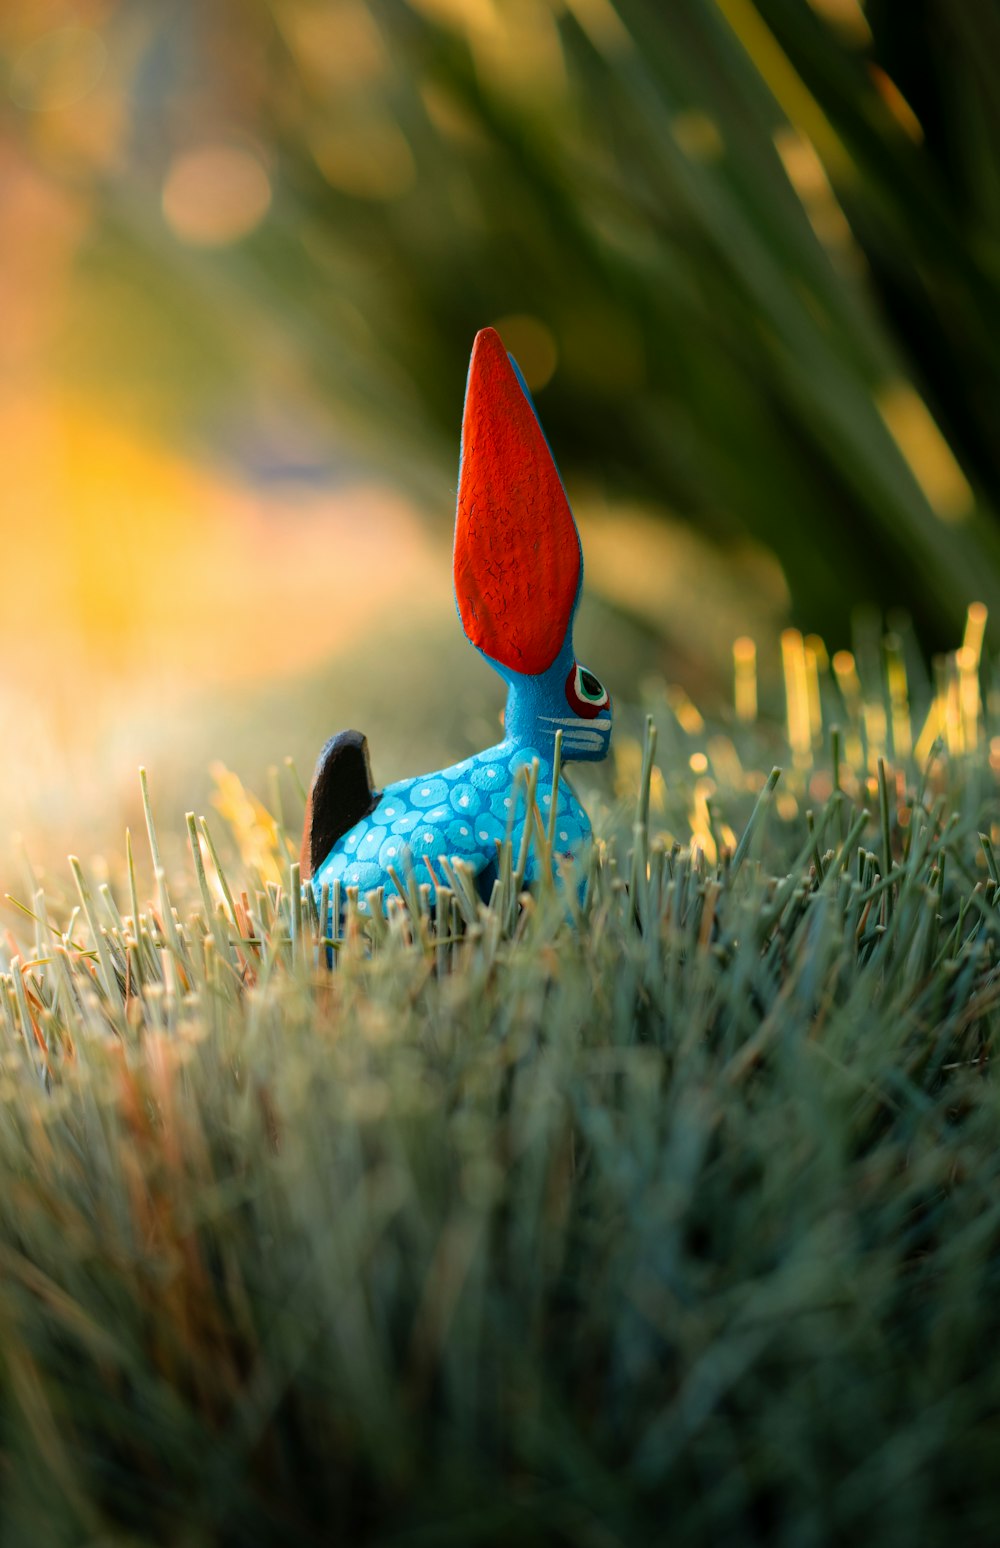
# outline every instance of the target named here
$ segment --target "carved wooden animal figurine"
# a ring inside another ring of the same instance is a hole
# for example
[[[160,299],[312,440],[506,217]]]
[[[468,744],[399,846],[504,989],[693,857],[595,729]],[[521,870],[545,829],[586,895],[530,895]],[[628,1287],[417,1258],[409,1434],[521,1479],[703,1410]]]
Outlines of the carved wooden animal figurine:
[[[505,838],[513,809],[513,852],[517,856],[526,819],[524,790],[514,782],[518,767],[539,760],[536,799],[544,816],[557,799],[556,844],[559,854],[575,854],[590,837],[589,818],[563,777],[553,793],[554,733],[562,729],[562,760],[600,760],[608,753],[612,726],[611,698],[598,679],[574,659],[572,624],[582,585],[583,567],[579,537],[564,490],[523,378],[494,329],[483,329],[475,339],[466,390],[454,555],[454,583],[459,614],[467,636],[508,684],[503,741],[439,772],[401,780],[380,791],[373,786],[365,737],[351,730],[332,738],[320,756],[307,810],[302,849],[302,875],[312,877],[317,893],[324,882],[358,887],[359,908],[367,909],[366,894],[381,886],[387,896],[397,891],[389,869],[436,889],[439,856],[456,857],[472,867],[480,894],[487,899],[497,872],[496,841]],[[531,852],[525,879],[536,876],[536,858]]]

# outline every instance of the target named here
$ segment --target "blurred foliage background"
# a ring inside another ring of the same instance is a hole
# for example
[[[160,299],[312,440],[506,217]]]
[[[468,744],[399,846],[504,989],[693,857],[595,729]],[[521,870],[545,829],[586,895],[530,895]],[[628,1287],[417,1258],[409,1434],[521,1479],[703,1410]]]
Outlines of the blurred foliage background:
[[[579,651],[626,700],[651,672],[724,699],[734,635],[756,635],[765,669],[789,620],[843,646],[858,604],[904,610],[925,653],[956,644],[969,600],[1000,606],[1000,104],[1000,12],[982,0],[432,0],[13,0],[0,11],[0,433],[3,453],[0,718],[4,831],[20,826],[57,852],[135,809],[134,764],[147,760],[194,805],[210,757],[235,761],[252,779],[288,752],[306,768],[324,736],[346,723],[367,729],[382,780],[492,738],[500,690],[461,637],[450,599],[449,553],[464,372],[475,329],[492,322],[525,368],[583,528],[588,577]]]

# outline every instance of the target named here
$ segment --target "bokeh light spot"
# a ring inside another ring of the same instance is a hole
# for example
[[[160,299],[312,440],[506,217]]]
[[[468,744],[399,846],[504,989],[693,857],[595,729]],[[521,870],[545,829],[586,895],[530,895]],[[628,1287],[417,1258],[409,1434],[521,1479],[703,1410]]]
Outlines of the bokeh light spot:
[[[558,361],[558,348],[552,331],[538,318],[525,314],[512,314],[501,318],[492,324],[500,336],[508,353],[514,357],[529,388],[533,391],[543,388],[554,374]]]
[[[91,29],[76,24],[49,30],[23,48],[14,62],[9,81],[9,95],[17,106],[35,111],[44,111],[65,108],[85,97],[97,84],[104,72],[107,61],[107,51],[101,36]]]
[[[863,10],[861,0],[809,0],[812,9],[840,33],[846,42],[854,46],[865,47],[872,43],[872,33]]]
[[[709,114],[699,110],[688,110],[675,115],[671,122],[671,128],[675,141],[684,154],[691,160],[705,162],[718,160],[724,152],[724,139],[718,124]]]
[[[407,140],[392,120],[384,119],[324,133],[312,146],[318,167],[332,188],[355,197],[380,202],[396,199],[409,190],[416,178],[416,166]]]
[[[334,4],[294,4],[275,7],[275,19],[291,49],[303,82],[316,92],[355,91],[370,86],[384,77],[388,61],[387,51],[376,21],[364,0],[339,0]]]
[[[175,234],[183,241],[199,246],[224,246],[248,235],[263,219],[271,203],[271,188],[267,174],[259,160],[251,151],[233,146],[215,144],[202,146],[177,156],[171,165],[164,184],[162,202],[165,219]]]

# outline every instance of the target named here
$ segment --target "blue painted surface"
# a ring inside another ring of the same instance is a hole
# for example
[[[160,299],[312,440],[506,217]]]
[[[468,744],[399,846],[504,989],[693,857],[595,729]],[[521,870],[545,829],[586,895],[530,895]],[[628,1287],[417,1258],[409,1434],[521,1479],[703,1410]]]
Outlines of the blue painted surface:
[[[516,800],[512,835],[516,859],[525,821],[523,788],[515,791],[516,769],[537,759],[540,764],[536,797],[545,822],[551,809],[555,730],[563,731],[563,760],[597,760],[606,756],[611,734],[611,705],[593,720],[576,716],[566,698],[565,681],[574,661],[569,639],[556,662],[543,675],[523,676],[503,671],[508,687],[504,742],[435,773],[404,779],[385,788],[376,809],[340,839],[313,877],[318,896],[323,883],[358,887],[360,908],[366,912],[365,893],[383,886],[387,897],[397,892],[388,868],[393,867],[404,881],[410,863],[417,883],[436,884],[422,857],[453,856],[467,863],[485,886],[496,864],[495,840],[505,838],[512,805]],[[564,778],[559,779],[556,834],[556,853],[578,855],[592,836],[589,819]],[[533,846],[525,877],[530,883],[538,873]]]

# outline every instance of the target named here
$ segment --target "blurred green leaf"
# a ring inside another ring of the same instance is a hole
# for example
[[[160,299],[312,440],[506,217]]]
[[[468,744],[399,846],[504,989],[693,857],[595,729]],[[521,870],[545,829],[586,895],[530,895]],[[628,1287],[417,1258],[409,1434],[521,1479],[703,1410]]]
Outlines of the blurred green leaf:
[[[138,0],[122,0],[105,28],[107,49],[131,80],[131,132],[122,161],[89,178],[94,223],[80,257],[84,320],[62,349],[63,368],[217,451],[232,452],[230,430],[272,400],[297,409],[331,459],[358,458],[417,488],[449,522],[463,377],[471,336],[484,323],[529,319],[555,363],[539,404],[571,489],[598,488],[610,500],[637,498],[692,523],[723,548],[752,535],[779,555],[800,620],[838,641],[857,602],[907,605],[929,645],[950,639],[971,596],[1000,608],[1000,458],[993,429],[1000,409],[1000,123],[992,87],[1000,60],[1000,25],[989,5],[920,0],[901,29],[893,6],[844,0],[584,0],[487,5],[389,0],[219,5],[215,25]],[[164,222],[160,192],[179,155],[218,142],[249,146],[270,178],[271,211],[248,237],[203,248]]]

